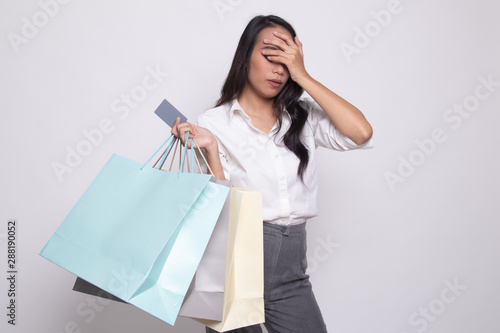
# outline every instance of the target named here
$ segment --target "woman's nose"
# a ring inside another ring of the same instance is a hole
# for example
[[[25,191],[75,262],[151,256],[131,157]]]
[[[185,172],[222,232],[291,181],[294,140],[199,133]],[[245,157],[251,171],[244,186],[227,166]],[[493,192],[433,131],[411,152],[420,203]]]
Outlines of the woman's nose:
[[[280,64],[275,64],[273,71],[275,73],[279,75],[283,75],[285,71],[285,69],[284,65]]]

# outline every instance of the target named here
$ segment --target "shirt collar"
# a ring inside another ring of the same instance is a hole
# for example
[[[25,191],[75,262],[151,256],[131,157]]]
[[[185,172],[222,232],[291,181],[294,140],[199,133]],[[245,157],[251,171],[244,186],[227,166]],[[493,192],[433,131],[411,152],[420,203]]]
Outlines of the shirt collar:
[[[237,99],[234,99],[228,111],[228,122],[231,123],[233,118],[234,114],[237,113],[245,120],[247,124],[251,124],[251,118],[244,111]],[[281,129],[288,129],[291,122],[291,117],[287,110],[285,109],[283,113],[284,115],[282,118],[282,124]],[[268,134],[268,135],[272,135],[277,133],[277,124],[275,124],[275,125]]]
[[[229,122],[231,122],[233,117],[234,113],[237,112],[242,116],[245,118],[250,120],[250,118],[244,111],[239,103],[237,99],[234,99],[229,109]]]
[[[229,121],[230,123],[235,112],[237,112],[245,118],[247,119],[251,119],[244,111],[237,99],[234,99],[229,109]],[[287,110],[285,108],[284,113],[285,117],[288,118],[288,121],[291,121],[291,117]]]

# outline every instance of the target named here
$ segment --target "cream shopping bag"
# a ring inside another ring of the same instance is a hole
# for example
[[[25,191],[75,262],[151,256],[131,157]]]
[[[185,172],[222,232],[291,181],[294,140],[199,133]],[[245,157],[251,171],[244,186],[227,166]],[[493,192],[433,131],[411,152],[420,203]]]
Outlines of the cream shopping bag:
[[[199,322],[217,331],[222,332],[259,323],[263,323],[265,319],[263,294],[264,290],[263,249],[262,196],[260,192],[231,188],[230,194],[229,230],[228,235],[226,269],[224,292],[223,315],[222,321],[205,320],[193,318]]]

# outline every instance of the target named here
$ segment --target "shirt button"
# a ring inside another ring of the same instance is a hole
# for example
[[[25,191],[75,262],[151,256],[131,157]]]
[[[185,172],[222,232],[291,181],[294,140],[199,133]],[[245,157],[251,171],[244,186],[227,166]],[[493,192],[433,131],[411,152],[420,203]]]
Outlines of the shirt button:
[[[284,180],[285,177],[282,175],[281,177],[280,175],[280,180]]]
[[[276,154],[275,153],[274,158],[278,158],[279,156],[280,155]]]

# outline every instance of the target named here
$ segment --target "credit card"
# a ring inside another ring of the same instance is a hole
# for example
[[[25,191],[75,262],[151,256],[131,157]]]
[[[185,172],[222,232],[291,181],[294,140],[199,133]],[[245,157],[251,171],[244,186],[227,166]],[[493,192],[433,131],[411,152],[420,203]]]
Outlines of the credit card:
[[[176,118],[179,117],[181,118],[181,123],[186,122],[187,118],[171,104],[165,99],[162,102],[155,111],[155,115],[156,114],[166,123],[171,127],[172,127],[175,122]]]

